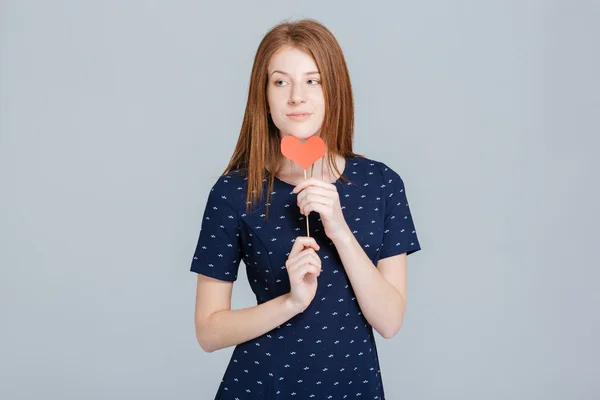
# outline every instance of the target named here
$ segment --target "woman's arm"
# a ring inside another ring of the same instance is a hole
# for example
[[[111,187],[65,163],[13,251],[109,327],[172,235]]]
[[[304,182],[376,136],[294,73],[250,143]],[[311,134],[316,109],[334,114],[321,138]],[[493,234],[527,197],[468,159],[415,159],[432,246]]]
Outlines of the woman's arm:
[[[259,305],[237,310],[231,310],[231,298],[233,283],[216,279],[199,274],[197,291],[195,321],[197,339],[202,349],[207,352],[211,352],[248,341],[264,334],[287,321],[302,311],[290,301],[289,294],[282,295]]]
[[[399,288],[406,284],[404,274],[389,274],[401,282],[397,286],[388,280],[379,268],[375,266],[351,232],[348,231],[346,235],[336,238],[334,242],[350,281],[360,307],[363,314],[371,326],[386,339],[392,338],[399,330],[402,324],[406,307],[406,296]],[[406,271],[406,255],[399,255],[395,257],[391,257],[387,260],[380,260],[378,264],[394,263],[391,267],[388,265],[384,268],[401,271]]]

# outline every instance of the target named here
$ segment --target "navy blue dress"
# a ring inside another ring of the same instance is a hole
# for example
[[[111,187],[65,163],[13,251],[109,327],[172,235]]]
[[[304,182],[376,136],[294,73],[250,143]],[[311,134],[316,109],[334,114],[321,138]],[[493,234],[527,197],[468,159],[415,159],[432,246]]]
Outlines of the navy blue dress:
[[[319,244],[322,269],[315,297],[306,310],[261,336],[236,346],[214,399],[224,400],[315,399],[385,399],[373,329],[363,315],[336,248],[326,235],[318,213],[309,213],[310,236]],[[236,281],[240,262],[244,261],[249,283],[259,304],[290,292],[290,285],[285,263],[296,237],[306,235],[306,222],[297,205],[297,195],[291,192],[294,186],[276,178],[270,199],[268,223],[265,219],[267,178],[263,182],[263,196],[260,205],[245,214],[246,178],[242,171],[234,171],[227,175],[219,177],[209,194],[190,271],[222,280]],[[335,181],[347,224],[374,265],[381,259],[403,253],[412,254],[420,249],[403,182],[400,176],[382,162],[360,157],[349,157],[342,175],[352,182]]]

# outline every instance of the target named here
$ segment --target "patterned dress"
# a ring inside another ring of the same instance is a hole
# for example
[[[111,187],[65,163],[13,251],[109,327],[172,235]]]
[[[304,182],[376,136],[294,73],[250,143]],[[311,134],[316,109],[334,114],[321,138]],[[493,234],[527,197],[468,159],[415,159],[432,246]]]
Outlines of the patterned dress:
[[[220,400],[321,399],[385,399],[376,344],[372,328],[363,315],[335,246],[326,235],[318,213],[309,213],[310,236],[319,244],[322,269],[315,297],[306,310],[261,336],[236,346],[215,397]],[[263,181],[263,196],[261,205],[245,214],[246,178],[241,170],[218,178],[209,194],[190,271],[222,280],[236,281],[240,262],[244,261],[249,283],[259,304],[290,292],[290,285],[285,263],[297,236],[306,236],[306,222],[297,205],[297,195],[291,192],[294,186],[276,178],[270,200],[268,223],[265,219],[267,179]],[[352,182],[335,181],[346,222],[365,252],[375,265],[381,259],[403,253],[412,254],[420,249],[403,182],[400,176],[382,162],[360,157],[350,157],[342,174]]]

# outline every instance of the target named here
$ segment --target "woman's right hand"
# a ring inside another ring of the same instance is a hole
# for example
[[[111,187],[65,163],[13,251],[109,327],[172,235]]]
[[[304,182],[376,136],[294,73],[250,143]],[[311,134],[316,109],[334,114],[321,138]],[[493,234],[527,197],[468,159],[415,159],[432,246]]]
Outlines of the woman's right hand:
[[[292,304],[302,312],[308,307],[316,294],[317,284],[317,278],[320,274],[321,270],[321,259],[316,253],[320,248],[314,238],[301,236],[296,238],[285,265],[288,273],[291,290],[288,297]]]

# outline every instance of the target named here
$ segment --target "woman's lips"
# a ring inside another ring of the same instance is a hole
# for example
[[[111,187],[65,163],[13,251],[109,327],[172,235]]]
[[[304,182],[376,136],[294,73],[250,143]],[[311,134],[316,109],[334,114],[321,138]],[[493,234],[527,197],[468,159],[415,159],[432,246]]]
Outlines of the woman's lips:
[[[309,118],[312,115],[310,114],[290,114],[286,116],[292,120],[300,122],[305,120]]]

